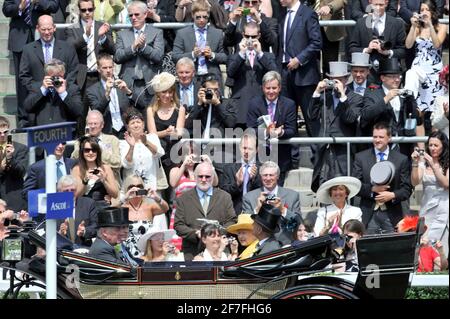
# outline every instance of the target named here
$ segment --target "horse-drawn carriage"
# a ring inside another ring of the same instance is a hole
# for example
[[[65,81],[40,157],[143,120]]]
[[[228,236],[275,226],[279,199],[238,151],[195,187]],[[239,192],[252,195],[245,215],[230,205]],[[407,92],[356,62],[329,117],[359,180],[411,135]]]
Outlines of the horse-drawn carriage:
[[[371,298],[404,298],[411,279],[411,274],[416,268],[420,237],[423,232],[423,221],[414,232],[376,235],[363,237],[357,241],[357,254],[359,266],[359,272],[355,283],[333,276],[333,266],[341,257],[334,248],[334,239],[328,236],[314,238],[294,246],[286,247],[270,253],[232,262],[166,262],[148,263],[136,268],[127,265],[112,263],[68,250],[58,249],[58,258],[57,293],[59,298],[102,298],[199,299],[206,298],[215,299],[264,298],[287,299],[305,299],[317,296],[338,299]],[[29,247],[41,246],[45,249],[45,240],[35,230],[22,233],[25,246],[24,258],[19,261],[1,261],[0,266],[11,270],[11,287],[4,293],[4,298],[16,298],[23,287],[35,285],[45,288],[45,260],[31,257],[35,250]]]

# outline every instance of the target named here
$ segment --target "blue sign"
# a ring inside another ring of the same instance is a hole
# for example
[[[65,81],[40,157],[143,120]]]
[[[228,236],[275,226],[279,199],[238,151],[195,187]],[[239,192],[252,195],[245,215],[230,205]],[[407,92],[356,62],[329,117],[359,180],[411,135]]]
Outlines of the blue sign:
[[[23,128],[28,134],[28,147],[37,146],[44,147],[48,154],[55,152],[53,151],[59,143],[65,142],[73,139],[73,128],[77,122],[65,122],[61,123],[57,123],[45,125]]]
[[[45,193],[45,189],[38,189],[36,190],[32,190],[28,191],[28,212],[31,217],[37,217],[39,213],[39,205],[38,198],[39,194],[44,193]]]
[[[46,219],[59,219],[72,218],[74,214],[74,192],[58,192],[56,193],[51,193],[47,194],[47,210]]]

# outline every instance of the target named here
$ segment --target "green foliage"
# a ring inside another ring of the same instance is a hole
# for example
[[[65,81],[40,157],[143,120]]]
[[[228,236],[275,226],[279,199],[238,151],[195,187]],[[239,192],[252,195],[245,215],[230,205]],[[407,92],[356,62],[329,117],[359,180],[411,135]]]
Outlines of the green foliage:
[[[408,290],[406,297],[406,299],[449,299],[449,292],[448,287],[413,287]]]

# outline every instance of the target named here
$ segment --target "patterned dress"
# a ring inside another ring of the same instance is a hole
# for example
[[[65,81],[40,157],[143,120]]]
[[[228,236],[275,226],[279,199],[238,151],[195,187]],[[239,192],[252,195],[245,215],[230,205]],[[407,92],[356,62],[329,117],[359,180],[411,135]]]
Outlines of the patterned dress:
[[[136,258],[140,258],[141,256],[145,254],[145,252],[141,252],[138,248],[137,244],[139,240],[152,226],[152,222],[146,221],[141,221],[143,220],[139,221],[136,221],[130,224],[129,227],[129,234],[127,240],[125,241],[125,245],[126,245],[132,257]]]
[[[436,97],[444,94],[444,88],[440,85],[438,73],[442,70],[443,66],[442,59],[442,48],[436,49],[434,47],[431,39],[426,39],[418,37],[416,40],[416,47],[415,58],[412,64],[414,66],[420,67],[426,74],[426,78],[419,88],[419,93],[417,99],[418,108],[422,111],[426,110],[429,111],[434,111],[434,105]]]

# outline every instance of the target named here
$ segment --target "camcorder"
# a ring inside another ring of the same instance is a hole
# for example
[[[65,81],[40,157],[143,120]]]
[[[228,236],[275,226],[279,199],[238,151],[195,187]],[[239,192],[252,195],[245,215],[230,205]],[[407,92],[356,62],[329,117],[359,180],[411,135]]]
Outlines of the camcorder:
[[[212,100],[214,94],[213,90],[210,89],[206,89],[205,94],[205,99],[208,100]]]
[[[63,84],[63,80],[59,77],[57,76],[53,76],[51,77],[52,85],[55,87],[59,87]]]
[[[334,90],[335,88],[335,84],[334,80],[332,80],[326,79],[325,81],[326,87],[325,85],[325,90]]]

